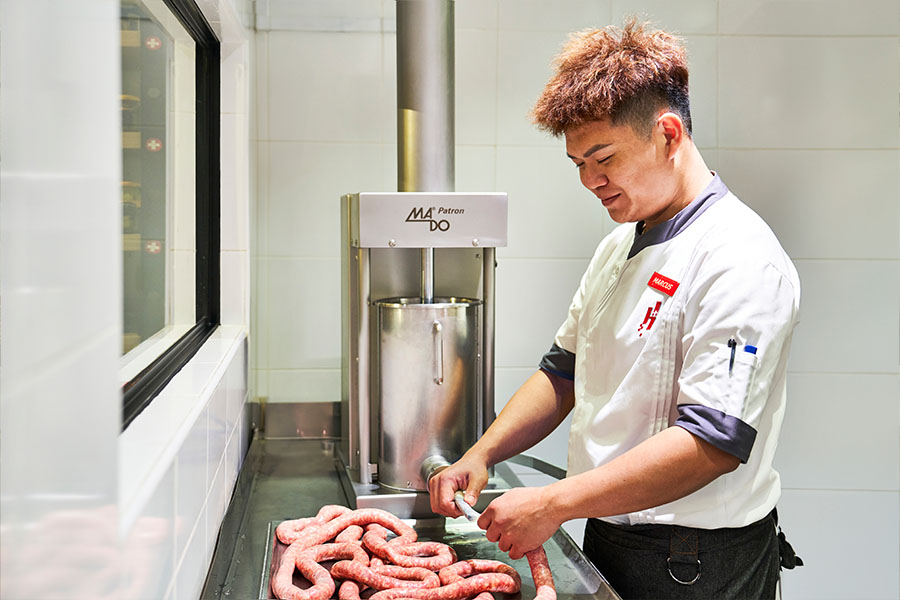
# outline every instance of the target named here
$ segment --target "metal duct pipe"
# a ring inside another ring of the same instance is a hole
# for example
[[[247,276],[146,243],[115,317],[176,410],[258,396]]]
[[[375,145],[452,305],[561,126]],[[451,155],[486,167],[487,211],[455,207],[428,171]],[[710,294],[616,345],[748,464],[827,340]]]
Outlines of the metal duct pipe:
[[[454,190],[454,0],[396,0],[397,49],[398,149],[398,192],[445,192]],[[433,248],[422,249],[422,274],[421,295],[425,303],[433,301]]]

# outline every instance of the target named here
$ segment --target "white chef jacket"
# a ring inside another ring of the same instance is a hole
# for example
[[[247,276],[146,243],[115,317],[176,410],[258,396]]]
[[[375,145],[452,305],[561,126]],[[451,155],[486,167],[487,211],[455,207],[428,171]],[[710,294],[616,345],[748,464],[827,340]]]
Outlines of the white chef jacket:
[[[786,366],[792,333],[798,319],[800,285],[795,268],[767,224],[727,189],[717,175],[702,193],[676,216],[640,235],[641,224],[622,225],[601,241],[585,273],[551,349],[540,363],[542,369],[574,380],[575,399],[569,443],[568,476],[605,464],[669,426],[679,426],[741,460],[742,465],[692,494],[659,507],[605,519],[612,522],[631,524],[656,523],[706,528],[741,527],[767,516],[780,496],[780,478],[772,463],[785,408]]]

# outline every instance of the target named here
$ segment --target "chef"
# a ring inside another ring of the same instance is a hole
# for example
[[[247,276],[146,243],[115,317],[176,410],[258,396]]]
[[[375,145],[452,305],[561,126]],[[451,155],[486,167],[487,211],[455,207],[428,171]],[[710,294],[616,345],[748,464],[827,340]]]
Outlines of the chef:
[[[567,478],[544,487],[516,488],[493,500],[477,523],[513,560],[545,542],[566,520],[587,517],[584,552],[624,598],[774,598],[779,571],[779,546],[773,514],[781,483],[772,463],[785,408],[785,384],[791,335],[798,319],[800,286],[796,270],[769,227],[710,171],[692,140],[686,54],[679,39],[631,20],[623,29],[611,27],[574,34],[555,61],[555,72],[532,111],[537,126],[565,139],[565,150],[583,182],[620,226],[599,243],[569,307],[568,315],[536,371],[514,395],[486,433],[460,460],[429,481],[432,509],[447,516],[459,516],[452,497],[460,489],[472,505],[488,480],[487,468],[535,445],[571,414]]]

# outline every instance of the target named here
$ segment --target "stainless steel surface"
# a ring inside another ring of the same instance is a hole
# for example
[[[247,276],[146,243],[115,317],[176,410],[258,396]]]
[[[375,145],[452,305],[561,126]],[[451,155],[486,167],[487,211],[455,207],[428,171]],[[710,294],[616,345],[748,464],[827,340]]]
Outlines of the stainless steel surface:
[[[430,507],[430,496],[426,493],[395,490],[375,484],[360,484],[352,481],[346,476],[341,476],[341,483],[346,495],[350,500],[350,506],[354,508],[376,508],[388,511],[403,519],[432,519],[436,517]],[[511,488],[506,477],[515,475],[507,468],[500,468],[499,473],[505,476],[498,475],[492,476],[480,496],[476,506],[483,510],[494,499]]]
[[[520,454],[508,459],[507,462],[517,464],[528,467],[557,479],[562,479],[566,477],[566,470],[535,457],[525,454]]]
[[[558,600],[615,600],[619,598],[602,576],[577,548],[572,540],[563,530],[559,530],[544,545],[553,576]],[[418,539],[422,541],[436,541],[448,544],[454,548],[460,560],[477,559],[497,560],[507,563],[519,572],[522,582],[521,590],[516,594],[499,594],[506,600],[533,599],[537,591],[526,559],[512,560],[493,543],[488,541],[477,525],[462,518],[446,520],[443,526],[423,523],[412,523],[419,534]],[[275,599],[270,586],[270,581],[286,547],[274,537],[274,529],[278,524],[278,520],[269,524],[268,530],[272,532],[270,549],[267,555],[268,560],[261,579],[259,599]],[[295,585],[303,589],[310,585],[295,571]]]
[[[353,505],[343,490],[339,473],[344,471],[334,460],[334,442],[307,440],[269,440],[258,438],[253,440],[237,481],[234,493],[222,524],[201,598],[205,600],[218,599],[246,600],[260,597],[261,583],[272,560],[266,555],[272,541],[270,523],[315,514],[325,504]],[[547,549],[560,600],[601,600],[618,598],[569,537],[561,530],[554,537]],[[459,529],[452,520],[444,532],[432,524],[415,525],[423,538],[430,536],[429,528],[436,529],[441,540],[453,545],[461,559],[473,557],[508,559],[476,529]],[[524,587],[520,597],[531,598],[535,595],[526,561],[511,561],[512,565],[522,574]],[[498,476],[510,485],[521,485],[508,467],[502,462],[497,468]]]
[[[454,189],[454,13],[452,0],[396,0],[396,13],[398,132],[398,191],[450,191]]]
[[[442,470],[450,466],[451,463],[445,458],[439,455],[433,455],[426,458],[422,463],[420,471],[422,477],[426,484],[426,487],[432,477]]]
[[[373,397],[378,408],[378,481],[382,485],[397,489],[426,491],[426,484],[421,473],[422,464],[429,456],[438,455],[452,463],[477,441],[477,416],[481,408],[482,304],[480,300],[448,298],[436,298],[433,304],[422,304],[415,298],[397,298],[375,301],[377,341],[375,350],[376,380]]]
[[[422,280],[421,281],[421,298],[423,303],[432,303],[434,296],[434,248],[423,248],[421,251],[421,262],[422,266],[421,271]]]
[[[363,192],[350,195],[349,216],[349,237],[353,246],[367,248],[446,248],[503,247],[507,245],[507,229],[508,197],[506,193],[494,192],[465,193],[461,192],[410,192],[404,193],[382,192]]]
[[[483,407],[478,425],[479,436],[485,432],[495,417],[494,353],[495,341],[495,249],[491,247],[486,247],[482,250],[483,254],[483,318],[484,322],[483,333],[483,375],[482,380],[483,388],[482,397]]]
[[[265,434],[268,439],[289,438],[334,439],[340,436],[341,426],[340,412],[341,406],[338,402],[312,402],[308,403],[265,403]]]

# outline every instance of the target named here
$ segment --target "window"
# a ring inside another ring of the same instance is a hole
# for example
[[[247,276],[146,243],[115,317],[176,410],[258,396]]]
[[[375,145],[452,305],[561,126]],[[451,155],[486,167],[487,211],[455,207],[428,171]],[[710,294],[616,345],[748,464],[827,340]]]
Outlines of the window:
[[[123,430],[191,357],[219,323],[219,42],[192,0],[121,0],[122,116],[123,339],[120,378],[123,384]]]

